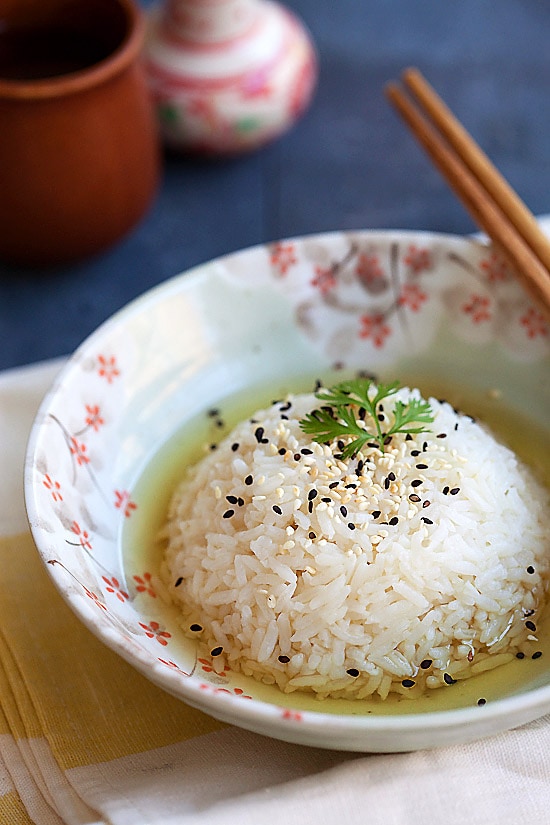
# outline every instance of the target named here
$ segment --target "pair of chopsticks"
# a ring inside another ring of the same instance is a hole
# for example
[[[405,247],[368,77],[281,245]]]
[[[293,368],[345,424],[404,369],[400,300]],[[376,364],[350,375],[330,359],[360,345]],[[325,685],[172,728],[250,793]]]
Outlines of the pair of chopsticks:
[[[540,228],[534,216],[418,70],[412,67],[402,74],[403,91],[396,83],[387,84],[386,92],[389,99],[479,227],[495,244],[542,309],[550,316],[550,242]]]

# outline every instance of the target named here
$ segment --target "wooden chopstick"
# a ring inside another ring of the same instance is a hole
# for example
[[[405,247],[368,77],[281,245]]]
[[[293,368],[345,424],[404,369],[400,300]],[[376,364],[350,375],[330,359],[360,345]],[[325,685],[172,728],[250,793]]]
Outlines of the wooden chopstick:
[[[401,75],[404,85],[413,94],[414,100],[393,82],[386,87],[387,96],[477,224],[499,248],[540,307],[550,316],[550,242],[543,233],[533,215],[417,69],[409,69]]]

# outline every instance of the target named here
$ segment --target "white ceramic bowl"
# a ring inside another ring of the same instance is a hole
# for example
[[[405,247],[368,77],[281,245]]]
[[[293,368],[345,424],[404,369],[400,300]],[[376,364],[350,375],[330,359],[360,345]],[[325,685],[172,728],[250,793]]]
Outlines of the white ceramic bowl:
[[[300,743],[347,750],[387,752],[432,747],[474,739],[516,726],[550,711],[550,651],[535,661],[526,661],[510,680],[479,681],[478,676],[452,687],[444,701],[405,700],[397,706],[339,700],[319,701],[304,693],[286,694],[236,673],[215,674],[206,653],[180,630],[176,613],[161,602],[154,589],[155,556],[154,533],[171,488],[184,470],[170,455],[185,458],[186,442],[200,433],[211,439],[217,426],[216,408],[233,420],[287,390],[310,390],[316,377],[326,380],[361,369],[437,392],[440,387],[472,414],[487,413],[493,424],[513,420],[512,435],[525,415],[537,433],[530,459],[541,458],[541,437],[548,448],[550,334],[547,324],[493,250],[479,241],[422,233],[364,231],[311,236],[257,247],[214,261],[164,283],[130,304],[89,337],[68,362],[41,406],[29,442],[25,480],[28,515],[38,550],[56,586],[79,617],[100,639],[162,688],[217,718],[268,735]],[[476,704],[482,690],[486,705]]]

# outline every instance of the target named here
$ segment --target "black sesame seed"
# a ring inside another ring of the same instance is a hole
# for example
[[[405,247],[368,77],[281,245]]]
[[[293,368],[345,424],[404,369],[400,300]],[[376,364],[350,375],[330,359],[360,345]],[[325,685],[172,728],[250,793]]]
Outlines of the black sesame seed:
[[[421,517],[421,521],[429,525],[432,525],[433,523],[434,522],[430,519],[426,517]]]
[[[256,439],[258,443],[262,443],[261,442],[264,436],[264,428],[260,426],[261,427],[257,427],[254,434]]]
[[[273,507],[272,508],[275,513],[279,515],[282,515],[282,511],[281,507],[277,505],[273,505]]]
[[[350,530],[353,531],[356,529],[356,525],[350,522],[348,525],[347,525]]]
[[[237,502],[238,506],[242,507],[244,504],[245,503],[243,498],[242,497],[238,497]]]
[[[340,511],[343,517],[346,517],[348,512],[346,507],[343,505],[340,506]]]
[[[480,698],[477,702],[478,707],[479,706],[482,706],[486,704],[486,699],[484,698]]]
[[[449,486],[445,486],[442,491],[443,495],[447,495],[449,492]]]
[[[179,587],[182,583],[184,579],[183,578],[182,576],[181,576],[177,578],[174,585],[175,587]]]
[[[316,536],[315,532],[311,531],[310,531],[308,535],[309,538],[313,540],[314,538],[315,540]]]
[[[283,414],[281,414],[280,417],[281,420],[289,420],[289,417],[287,415]]]
[[[290,401],[288,401],[284,404],[283,404],[279,407],[280,411],[286,411],[290,409],[292,405]]]
[[[227,495],[226,498],[227,501],[232,504],[237,504],[238,499],[236,496],[232,495]]]
[[[332,499],[329,497],[322,497],[321,500],[322,501],[326,503],[332,503]]]
[[[308,504],[308,513],[311,514],[313,513],[313,501],[309,501]]]
[[[428,442],[424,441],[422,447],[423,452],[426,452],[428,448]]]
[[[394,472],[392,470],[388,475],[388,479],[393,482],[394,481],[396,480],[396,477]]]
[[[345,489],[355,489],[357,488],[357,484],[353,483],[350,483],[345,485]],[[330,485],[329,486],[330,488]]]
[[[389,435],[384,438],[383,444],[386,446],[390,444],[392,440],[392,436],[389,436]]]
[[[367,411],[366,410],[364,407],[360,407],[358,411],[358,416],[360,420],[365,420]]]
[[[236,442],[231,445],[231,449],[234,453],[235,452],[239,449],[240,444]]]
[[[313,454],[313,451],[311,449],[307,448],[303,448],[302,447],[301,452],[303,455],[309,455]]]
[[[278,454],[282,456],[286,454],[287,451],[286,448],[282,447],[284,448],[280,448],[279,447]]]
[[[362,459],[358,461],[358,462],[356,470],[356,474],[359,476],[362,474],[364,466],[364,462]]]
[[[531,565],[526,568],[526,572],[530,574],[534,574],[535,570],[533,566]]]
[[[421,662],[420,667],[425,670],[430,668],[433,662],[434,661],[430,659],[426,659]]]
[[[343,451],[345,447],[344,441],[340,439],[340,440],[337,441],[337,446],[340,451]]]
[[[384,421],[385,419],[385,417],[383,413],[380,414],[379,413],[377,417],[379,421]]]
[[[402,680],[402,686],[406,688],[410,688],[415,686],[415,681],[411,679],[407,678]]]
[[[386,477],[384,481],[384,486],[385,490],[388,490],[390,486],[391,483],[389,477]]]
[[[223,513],[223,517],[224,519],[228,519],[232,517],[234,515],[235,511],[232,509],[228,509]]]
[[[421,485],[422,484],[422,480],[420,479],[415,479],[411,482],[411,486],[413,487],[417,487]]]
[[[190,626],[190,630],[193,632],[201,632],[203,629],[204,628],[200,625],[201,624],[195,623]]]
[[[458,429],[459,424],[457,421],[454,426],[454,430],[457,431]]]
[[[346,670],[347,674],[355,678],[359,676],[359,670],[355,668],[350,668]]]
[[[453,679],[451,675],[447,673],[445,673],[443,678],[444,678],[445,683],[449,685],[455,684],[457,680]]]
[[[377,448],[379,447],[378,443],[374,442],[369,442],[368,441],[367,446],[373,448]]]
[[[336,481],[328,485],[329,487],[329,489],[333,489],[337,487],[339,483],[340,482]]]
[[[248,486],[252,485],[253,483],[253,477],[252,475],[248,475],[244,480],[244,483]]]
[[[449,490],[451,496],[452,495],[456,495],[459,493],[460,489],[459,487],[455,487]]]
[[[537,652],[533,653],[531,658],[533,659],[537,659],[541,657],[542,655],[542,651],[535,651]]]
[[[412,435],[409,433],[408,432],[405,438],[406,441],[411,441],[412,439]]]
[[[436,437],[440,439],[443,439],[447,437],[447,434],[445,433],[438,433]]]
[[[398,523],[399,520],[397,516],[393,516],[389,521],[389,525],[394,526]]]
[[[215,451],[216,450],[218,445],[214,443],[211,443],[209,447],[211,451]]]
[[[284,664],[288,663],[290,661],[290,657],[289,657],[286,655],[279,655],[278,657],[278,661]]]
[[[417,465],[416,463],[416,468],[419,469],[423,470],[424,469],[428,469],[428,465],[424,463],[418,463]]]
[[[213,657],[220,656],[223,651],[223,646],[219,646],[214,648],[210,651],[210,655]]]
[[[536,631],[536,627],[535,623],[530,620],[529,620],[525,622],[525,627],[534,632]]]
[[[379,518],[381,514],[381,512],[380,510],[376,510],[372,512],[372,517],[375,519]]]
[[[525,654],[521,651],[520,651],[516,653],[516,658],[521,660],[525,658]]]
[[[422,504],[422,507],[425,508],[429,507],[431,503],[429,500],[425,500]]]
[[[308,500],[311,501],[317,497],[318,493],[319,492],[315,489],[311,489],[308,494]]]
[[[301,457],[300,453],[295,453],[293,457],[295,461],[299,461],[301,458]]]
[[[413,493],[409,495],[409,500],[413,502],[418,502],[421,500],[419,495]]]
[[[420,450],[416,449],[411,451],[411,456],[417,457],[416,456],[420,455]]]

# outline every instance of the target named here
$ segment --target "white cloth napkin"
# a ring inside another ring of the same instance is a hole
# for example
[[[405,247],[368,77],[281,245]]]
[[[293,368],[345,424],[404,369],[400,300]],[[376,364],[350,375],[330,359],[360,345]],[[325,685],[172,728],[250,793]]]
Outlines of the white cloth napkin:
[[[210,720],[154,687],[91,636],[68,609],[51,584],[34,549],[25,518],[22,482],[25,445],[35,411],[62,362],[55,361],[0,374],[0,452],[3,466],[0,505],[0,821],[14,825],[33,822],[43,825],[109,823],[113,825],[260,825],[338,825],[358,822],[373,825],[424,825],[427,821],[484,825],[550,821],[550,717],[480,742],[432,751],[393,755],[362,755],[302,747],[273,740]]]

